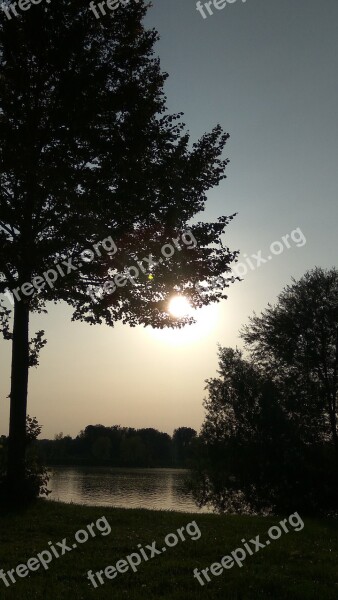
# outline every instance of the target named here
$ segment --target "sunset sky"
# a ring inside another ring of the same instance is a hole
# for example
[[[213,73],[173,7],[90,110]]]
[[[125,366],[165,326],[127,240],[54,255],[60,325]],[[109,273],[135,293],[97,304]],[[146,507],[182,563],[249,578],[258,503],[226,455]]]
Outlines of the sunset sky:
[[[184,119],[193,141],[218,123],[231,135],[224,155],[230,159],[225,182],[211,192],[203,219],[214,220],[221,215],[239,214],[228,227],[226,241],[231,249],[241,249],[241,261],[261,251],[267,262],[248,272],[243,281],[230,287],[228,300],[202,311],[195,326],[179,331],[157,331],[118,324],[114,329],[71,322],[71,309],[65,305],[51,306],[48,315],[34,315],[31,324],[31,333],[44,328],[49,343],[42,352],[39,368],[30,370],[29,411],[43,426],[42,437],[53,437],[58,431],[74,436],[88,424],[119,425],[137,427],[153,427],[170,433],[179,425],[199,428],[202,422],[205,379],[215,375],[217,367],[217,345],[242,346],[238,331],[252,313],[266,307],[293,277],[297,278],[314,265],[329,268],[336,264],[338,245],[337,227],[338,84],[336,69],[338,0],[239,0],[204,20],[197,11],[195,0],[154,0],[154,6],[148,11],[147,24],[156,28],[162,38],[156,47],[164,70],[169,73],[166,89],[169,112],[184,112]],[[0,433],[8,434],[10,369],[10,343],[0,340]],[[269,247],[299,227],[298,234],[280,254],[273,256]]]

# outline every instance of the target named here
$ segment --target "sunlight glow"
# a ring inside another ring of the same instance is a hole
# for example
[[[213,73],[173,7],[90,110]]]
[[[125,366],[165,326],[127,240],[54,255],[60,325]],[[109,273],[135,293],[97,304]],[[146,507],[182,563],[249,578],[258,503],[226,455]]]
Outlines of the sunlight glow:
[[[170,313],[177,318],[181,318],[185,316],[192,316],[197,322],[193,324],[187,325],[180,329],[165,328],[161,329],[147,328],[147,332],[154,338],[158,340],[161,344],[177,347],[191,344],[215,334],[215,330],[219,326],[220,318],[220,305],[215,303],[211,305],[198,309],[193,309],[190,305],[188,301],[184,299],[185,303],[177,302],[175,297],[170,302]]]
[[[168,309],[171,315],[177,318],[182,318],[187,316],[191,316],[193,310],[190,304],[186,298],[182,296],[175,296],[170,300]]]

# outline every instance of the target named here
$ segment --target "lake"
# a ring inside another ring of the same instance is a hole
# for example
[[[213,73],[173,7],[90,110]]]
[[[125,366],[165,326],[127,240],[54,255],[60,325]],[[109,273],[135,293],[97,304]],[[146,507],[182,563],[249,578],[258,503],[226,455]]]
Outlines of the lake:
[[[47,499],[76,504],[110,506],[128,508],[138,508],[172,510],[182,512],[212,512],[207,508],[199,509],[195,503],[190,492],[185,489],[185,481],[190,471],[182,469],[132,469],[97,467],[53,467],[49,469],[50,479],[48,487],[52,492]]]

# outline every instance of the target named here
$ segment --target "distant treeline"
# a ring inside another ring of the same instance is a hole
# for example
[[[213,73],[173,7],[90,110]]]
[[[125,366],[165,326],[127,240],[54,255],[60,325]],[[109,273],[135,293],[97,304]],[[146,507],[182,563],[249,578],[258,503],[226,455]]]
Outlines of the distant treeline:
[[[197,434],[196,430],[186,427],[181,427],[175,430],[173,436],[160,432],[153,428],[137,429],[118,426],[89,425],[74,439],[69,436],[65,436],[61,433],[55,436],[54,440],[43,439],[36,442],[40,457],[45,464],[50,465],[109,465],[115,467],[189,467]]]

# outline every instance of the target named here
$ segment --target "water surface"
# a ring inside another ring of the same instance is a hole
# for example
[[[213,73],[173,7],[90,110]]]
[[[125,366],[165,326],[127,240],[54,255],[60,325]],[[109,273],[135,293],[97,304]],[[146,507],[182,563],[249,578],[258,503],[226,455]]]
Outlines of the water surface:
[[[98,467],[54,467],[49,470],[51,478],[48,486],[52,491],[48,498],[52,500],[57,500],[68,503],[109,506],[128,508],[138,508],[172,510],[182,512],[210,512],[207,508],[199,509],[192,498],[191,493],[186,490],[185,483],[189,471],[182,469],[129,469]]]

